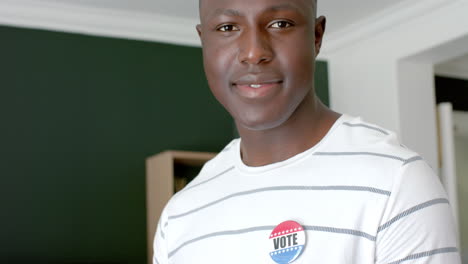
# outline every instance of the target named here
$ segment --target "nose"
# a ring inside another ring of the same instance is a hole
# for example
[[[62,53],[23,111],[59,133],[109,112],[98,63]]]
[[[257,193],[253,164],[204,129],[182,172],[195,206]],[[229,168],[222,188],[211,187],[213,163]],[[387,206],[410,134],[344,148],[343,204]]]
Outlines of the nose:
[[[250,30],[244,32],[240,38],[240,48],[238,56],[239,61],[243,64],[259,64],[268,62],[272,60],[274,55],[271,46],[270,40],[267,34],[262,33],[261,30]]]

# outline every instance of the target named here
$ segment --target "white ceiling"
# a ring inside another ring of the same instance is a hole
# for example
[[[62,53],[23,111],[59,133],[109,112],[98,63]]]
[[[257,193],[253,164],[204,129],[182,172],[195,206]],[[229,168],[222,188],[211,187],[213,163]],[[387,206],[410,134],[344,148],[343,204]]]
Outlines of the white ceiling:
[[[35,0],[45,2],[57,2],[96,8],[121,10],[164,15],[188,19],[198,20],[198,0]],[[394,7],[403,2],[410,2],[407,0],[355,0],[351,1],[341,0],[319,0],[319,5],[318,14],[326,16],[328,20],[327,31],[329,33],[334,32],[359,21],[386,11],[389,7]],[[425,1],[427,0],[411,0],[411,2]]]

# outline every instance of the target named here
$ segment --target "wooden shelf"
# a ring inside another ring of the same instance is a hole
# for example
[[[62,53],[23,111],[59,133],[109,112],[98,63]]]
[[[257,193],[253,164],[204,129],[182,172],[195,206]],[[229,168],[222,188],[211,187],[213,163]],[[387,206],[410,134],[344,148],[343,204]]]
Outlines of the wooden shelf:
[[[213,158],[217,153],[168,150],[150,157],[146,159],[146,201],[147,225],[148,264],[152,264],[153,248],[153,241],[157,225],[160,215],[166,204],[175,192],[185,186],[191,179],[195,175],[176,175],[177,173],[195,171],[198,173],[198,168],[202,167],[204,163]]]

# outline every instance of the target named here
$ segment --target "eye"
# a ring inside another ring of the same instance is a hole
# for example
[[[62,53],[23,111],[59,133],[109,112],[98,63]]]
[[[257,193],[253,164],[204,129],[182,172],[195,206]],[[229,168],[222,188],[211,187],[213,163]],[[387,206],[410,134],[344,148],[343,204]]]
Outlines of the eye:
[[[237,31],[239,30],[236,26],[229,24],[225,24],[227,25],[223,25],[217,28],[218,31],[225,32]]]
[[[293,24],[287,21],[278,21],[276,22],[272,23],[270,27],[275,28],[287,28],[293,26]]]

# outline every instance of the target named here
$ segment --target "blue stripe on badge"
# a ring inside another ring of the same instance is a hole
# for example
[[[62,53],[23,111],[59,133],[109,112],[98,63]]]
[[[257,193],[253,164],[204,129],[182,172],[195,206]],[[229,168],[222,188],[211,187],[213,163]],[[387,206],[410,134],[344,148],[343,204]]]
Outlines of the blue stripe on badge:
[[[276,263],[281,264],[286,264],[290,263],[295,260],[302,251],[303,246],[301,245],[299,246],[295,246],[288,248],[275,251],[269,253],[271,257]]]

